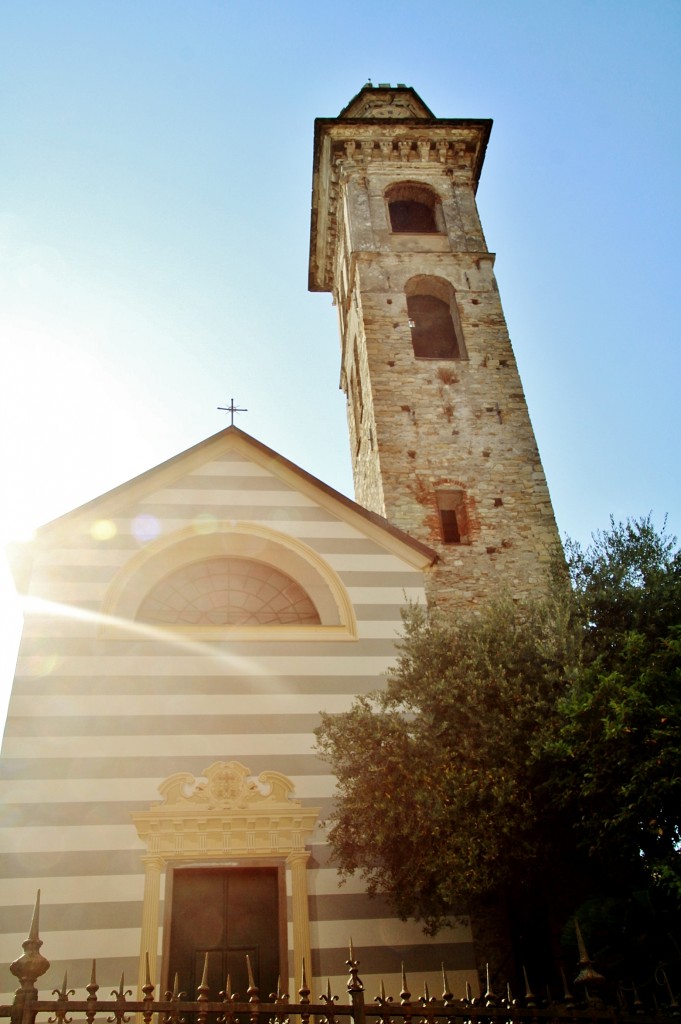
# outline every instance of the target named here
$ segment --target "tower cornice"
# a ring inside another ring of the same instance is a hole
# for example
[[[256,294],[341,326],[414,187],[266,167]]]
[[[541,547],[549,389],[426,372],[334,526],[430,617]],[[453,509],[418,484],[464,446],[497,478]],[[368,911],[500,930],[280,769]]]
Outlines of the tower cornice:
[[[491,119],[445,119],[431,117],[429,113],[418,117],[390,116],[318,118],[315,123],[309,276],[309,288],[313,291],[331,291],[332,264],[337,232],[340,173],[378,165],[386,165],[398,171],[406,166],[418,173],[418,167],[436,163],[454,174],[463,175],[475,192],[478,183],[492,126]]]

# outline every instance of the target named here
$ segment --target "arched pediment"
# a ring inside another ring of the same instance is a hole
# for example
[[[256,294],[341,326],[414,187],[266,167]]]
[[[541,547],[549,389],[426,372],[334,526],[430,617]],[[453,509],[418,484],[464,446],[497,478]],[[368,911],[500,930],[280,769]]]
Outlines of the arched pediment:
[[[299,540],[257,524],[216,523],[209,532],[200,532],[194,527],[185,527],[148,544],[119,571],[106,594],[103,611],[107,616],[204,639],[287,639],[353,639],[356,635],[355,617],[348,593],[337,574],[320,555]]]

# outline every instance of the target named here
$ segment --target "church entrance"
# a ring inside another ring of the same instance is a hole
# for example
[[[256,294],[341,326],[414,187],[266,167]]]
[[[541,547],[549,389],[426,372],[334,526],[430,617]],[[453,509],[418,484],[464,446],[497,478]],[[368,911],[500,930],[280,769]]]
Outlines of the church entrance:
[[[255,984],[259,987],[261,1001],[269,1001],[270,994],[277,992],[278,977],[286,978],[287,973],[280,909],[284,904],[285,894],[283,869],[276,867],[203,867],[174,868],[172,882],[172,904],[168,953],[167,987],[171,990],[177,973],[180,987],[190,1000],[196,999],[207,953],[209,998],[212,1002],[225,987],[228,974],[233,993],[238,993],[238,1001],[247,1001],[248,978],[246,956],[250,958]]]

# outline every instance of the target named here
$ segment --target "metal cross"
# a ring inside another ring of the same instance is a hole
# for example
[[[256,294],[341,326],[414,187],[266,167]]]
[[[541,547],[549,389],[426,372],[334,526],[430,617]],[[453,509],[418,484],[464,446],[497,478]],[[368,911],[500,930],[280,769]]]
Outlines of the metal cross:
[[[230,400],[230,406],[226,407],[217,407],[219,411],[223,411],[231,413],[231,421],[230,425],[234,426],[234,414],[249,411],[244,408],[239,408],[235,406],[233,397]]]

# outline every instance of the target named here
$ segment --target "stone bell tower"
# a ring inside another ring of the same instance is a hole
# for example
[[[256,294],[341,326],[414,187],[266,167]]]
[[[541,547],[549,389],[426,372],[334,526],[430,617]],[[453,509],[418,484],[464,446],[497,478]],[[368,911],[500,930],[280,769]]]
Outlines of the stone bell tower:
[[[494,256],[487,249],[474,198],[492,121],[436,118],[411,87],[365,86],[337,118],[316,119],[315,132],[309,289],[331,292],[339,314],[341,342],[341,385],[347,397],[356,500],[433,548],[440,557],[429,578],[430,601],[451,607],[469,606],[505,590],[521,599],[544,591],[548,565],[559,541],[549,496],[494,277]]]

